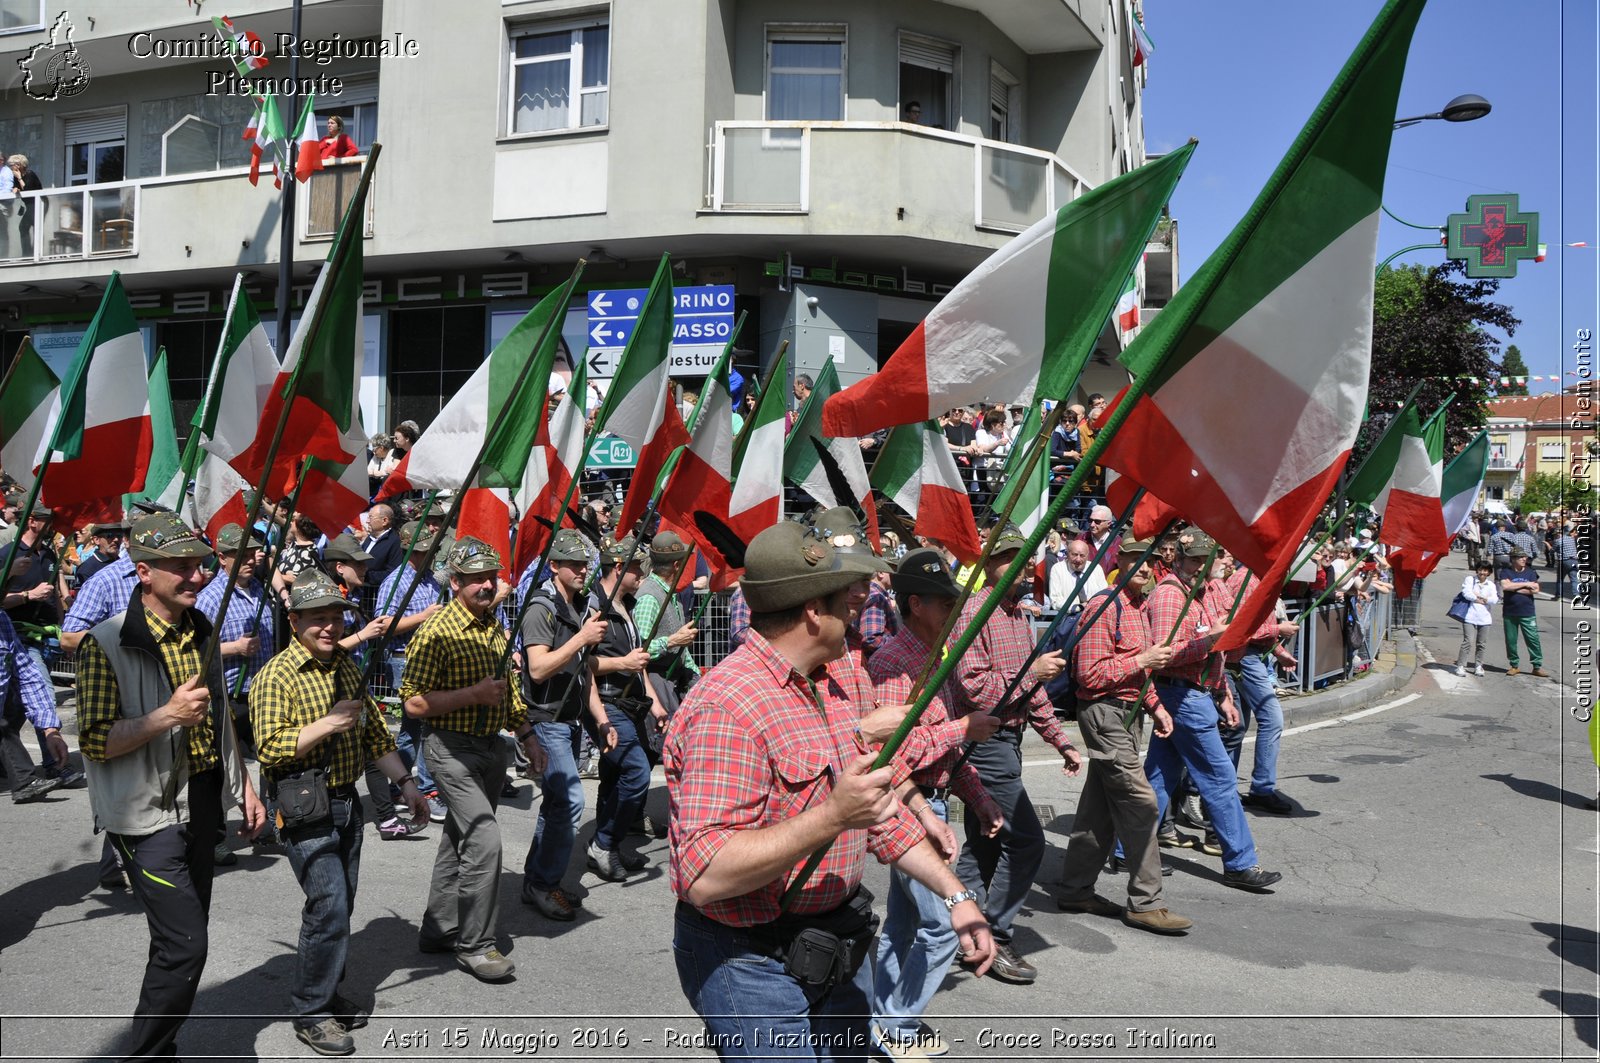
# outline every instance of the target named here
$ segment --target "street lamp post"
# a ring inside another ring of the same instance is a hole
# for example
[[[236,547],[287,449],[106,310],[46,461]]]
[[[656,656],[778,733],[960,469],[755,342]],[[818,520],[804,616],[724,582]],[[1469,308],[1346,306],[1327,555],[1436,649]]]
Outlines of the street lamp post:
[[[1398,129],[1415,125],[1427,120],[1442,120],[1450,122],[1466,122],[1481,118],[1489,114],[1493,108],[1490,102],[1481,96],[1470,93],[1459,95],[1448,102],[1439,112],[1399,119],[1394,122],[1393,128]]]

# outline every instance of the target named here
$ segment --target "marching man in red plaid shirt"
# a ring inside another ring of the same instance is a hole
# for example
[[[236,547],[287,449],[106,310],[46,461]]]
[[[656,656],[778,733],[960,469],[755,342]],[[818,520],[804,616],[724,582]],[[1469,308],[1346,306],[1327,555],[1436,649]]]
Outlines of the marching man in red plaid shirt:
[[[1164,739],[1172,733],[1172,718],[1152,691],[1146,688],[1142,705],[1139,696],[1149,669],[1163,666],[1172,659],[1172,648],[1155,644],[1143,607],[1152,577],[1150,563],[1139,564],[1139,558],[1152,543],[1125,538],[1119,545],[1118,572],[1139,565],[1122,590],[1102,592],[1089,599],[1073,658],[1078,697],[1077,718],[1090,763],[1067,847],[1059,906],[1064,911],[1122,918],[1127,924],[1167,935],[1185,932],[1193,923],[1170,912],[1162,903],[1161,865],[1157,843],[1158,802],[1138,755],[1142,726],[1127,727],[1123,721],[1136,710],[1151,715],[1155,737]],[[1128,854],[1129,881],[1126,907],[1094,893],[1094,884],[1115,838]]]
[[[674,950],[681,988],[707,1027],[708,1042],[722,1057],[866,1059],[871,972],[865,962],[878,923],[861,883],[867,853],[900,869],[943,898],[960,947],[983,973],[991,962],[994,947],[981,910],[927,839],[927,831],[894,794],[909,778],[902,760],[877,770],[858,728],[871,705],[856,702],[826,665],[843,655],[850,596],[876,567],[836,551],[830,543],[794,523],[784,523],[760,533],[749,545],[743,588],[753,614],[745,643],[704,675],[670,723],[663,752],[670,804],[670,882],[678,898]],[[826,844],[828,855],[787,907],[780,904],[785,888],[812,851]]]

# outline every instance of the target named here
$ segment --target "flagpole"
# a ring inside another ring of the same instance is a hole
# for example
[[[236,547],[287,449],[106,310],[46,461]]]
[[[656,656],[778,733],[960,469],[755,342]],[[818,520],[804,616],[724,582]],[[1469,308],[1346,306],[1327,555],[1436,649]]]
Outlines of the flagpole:
[[[282,404],[277,423],[265,455],[261,479],[254,492],[242,527],[251,528],[257,519],[263,499],[270,485],[279,448],[296,398],[307,359],[299,357],[281,396]],[[382,148],[381,144],[373,143],[351,202],[364,204]],[[243,535],[216,612],[219,617],[225,616],[236,585],[235,574],[238,562],[247,550],[249,536]],[[290,294],[280,273],[279,301],[283,306],[279,313],[280,360],[288,350],[285,332]],[[348,254],[352,239],[361,239],[351,223],[351,215],[348,208],[334,248],[342,254]],[[315,336],[327,312],[328,300],[318,300],[310,320],[300,322],[306,336]],[[206,675],[217,651],[218,640],[211,639],[203,654],[199,675]],[[342,267],[342,261],[328,264],[325,268],[332,270]],[[354,225],[361,225],[361,219],[356,219]],[[295,0],[297,13],[300,0]]]
[[[296,198],[297,181],[294,176],[295,152],[289,150],[283,174],[280,214],[280,234],[277,300],[278,310],[276,350],[281,361],[290,341],[290,316],[293,300],[292,290],[295,242]],[[301,40],[303,0],[292,0],[291,19],[292,40]],[[292,83],[298,83],[299,49],[292,49],[289,58],[289,78]],[[374,144],[365,169],[368,173],[381,146]],[[275,145],[282,157],[282,145]],[[362,181],[368,181],[364,172]]]
[[[454,526],[466,497],[491,446],[497,443],[506,423],[516,409],[518,396],[528,382],[531,369],[539,359],[531,354],[519,368],[518,373],[495,420],[488,428],[472,461],[463,475],[460,488],[454,491],[451,503],[441,528],[446,529]],[[564,286],[564,295],[557,310],[547,318],[532,349],[535,353],[543,349],[570,299],[573,290],[586,265],[586,260],[580,258]],[[385,649],[395,635],[396,623],[390,623],[373,646],[363,672],[362,691],[369,686]],[[393,614],[397,618],[404,614],[421,580],[413,577]],[[436,535],[425,552],[422,573],[430,570],[444,536]],[[507,659],[512,640],[507,639]],[[503,667],[494,677],[500,679],[503,674]]]

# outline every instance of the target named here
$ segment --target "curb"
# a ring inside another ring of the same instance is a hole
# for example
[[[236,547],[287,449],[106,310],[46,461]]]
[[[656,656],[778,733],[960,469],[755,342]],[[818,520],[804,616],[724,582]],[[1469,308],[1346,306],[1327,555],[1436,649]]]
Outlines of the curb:
[[[1406,686],[1415,674],[1419,663],[1416,638],[1408,631],[1401,629],[1379,654],[1377,665],[1391,664],[1389,672],[1377,671],[1354,681],[1338,684],[1309,695],[1280,699],[1287,728],[1301,724],[1342,716],[1374,704],[1389,694]]]

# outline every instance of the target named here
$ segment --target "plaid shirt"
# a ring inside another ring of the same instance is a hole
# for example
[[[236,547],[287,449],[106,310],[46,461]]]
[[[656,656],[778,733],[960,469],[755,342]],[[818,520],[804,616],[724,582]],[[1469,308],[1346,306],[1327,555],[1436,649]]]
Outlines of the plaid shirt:
[[[33,726],[41,729],[62,727],[56,711],[52,684],[17,633],[8,615],[0,610],[0,693],[8,699],[15,684],[27,718]],[[13,785],[14,790],[20,783],[14,780]]]
[[[1246,645],[1228,653],[1227,659],[1230,665],[1248,655],[1262,652],[1276,642],[1278,637],[1278,622],[1275,599],[1273,609],[1269,610],[1260,625],[1255,629]],[[1250,577],[1250,586],[1244,585],[1249,571],[1240,565],[1225,583],[1226,595],[1221,616],[1226,618],[1231,611],[1237,612],[1234,605],[1236,600],[1242,608],[1243,603],[1256,588],[1257,579]]]
[[[416,570],[409,564],[390,573],[383,581],[376,595],[377,610],[375,616],[394,616],[415,580]],[[404,619],[422,612],[441,599],[441,587],[435,574],[430,572],[425,580],[418,584],[399,619]],[[392,655],[402,654],[418,630],[396,634],[390,643],[388,652]]]
[[[663,752],[670,805],[670,883],[676,895],[683,899],[735,831],[773,827],[825,802],[844,767],[863,753],[857,729],[862,707],[850,698],[871,695],[852,680],[854,666],[839,670],[819,669],[810,677],[800,675],[759,633],[750,632],[743,645],[706,673],[670,721]],[[893,818],[872,828],[848,830],[840,834],[790,910],[798,914],[827,912],[841,904],[861,883],[867,851],[884,863],[898,859],[926,836],[908,810],[900,807]],[[744,895],[707,904],[701,911],[716,922],[743,927],[768,922],[779,916],[779,901],[790,873]],[[907,776],[902,763],[896,760],[897,784]],[[843,675],[851,688],[839,685]]]
[[[97,762],[106,762],[106,742],[113,724],[120,719],[121,697],[115,671],[93,635],[82,640],[76,655],[77,707],[80,749],[83,755]],[[200,673],[202,650],[190,616],[186,611],[177,624],[169,624],[146,608],[144,616],[170,683],[174,689]],[[184,728],[187,737],[190,772],[196,774],[217,766],[220,762],[212,725],[212,717],[209,711],[199,723]],[[144,609],[140,601],[128,607]]]
[[[951,684],[947,681],[933,697],[897,752],[912,770],[912,778],[919,785],[952,790],[966,802],[975,806],[988,797],[977,771],[970,763],[963,764],[953,779],[950,773],[959,760],[966,737],[966,725],[960,721],[951,719],[947,706],[951,698]],[[930,654],[928,646],[908,627],[903,627],[879,647],[868,661],[867,669],[881,704],[902,704],[910,701],[913,681],[922,673]]]
[[[454,690],[470,686],[497,672],[506,647],[506,636],[493,612],[477,620],[458,598],[421,625],[409,645],[399,695],[403,701],[440,690]],[[517,681],[507,682],[503,699],[499,705],[469,705],[444,714],[426,718],[429,727],[483,737],[497,734],[502,729],[518,730],[527,718]]]
[[[237,656],[224,656],[224,681],[229,690],[233,690],[242,667],[248,663],[243,691],[250,692],[255,676],[272,656],[272,649],[275,644],[274,610],[270,601],[262,608],[263,585],[253,578],[249,584],[236,584],[234,592],[230,598],[227,616],[218,623],[217,614],[227,579],[225,574],[219,573],[198,594],[196,606],[216,627],[216,637],[222,642],[238,641],[250,632],[260,636],[257,652],[248,658]]]
[[[1541,550],[1539,542],[1531,532],[1525,531],[1515,531],[1508,536],[1509,540],[1512,546],[1523,550],[1531,560],[1540,556]]]
[[[632,615],[640,637],[658,627],[657,616],[663,611],[662,602],[651,595],[639,594],[635,596]],[[652,660],[660,659],[671,652],[677,654],[691,674],[699,675],[701,670],[686,646],[669,652],[667,636],[657,635],[651,639],[648,648]],[[657,574],[653,573],[645,578],[654,581],[666,592],[666,601],[672,601],[676,595]],[[683,617],[686,625],[689,618]]]
[[[746,639],[750,624],[751,610],[742,591],[742,587],[736,586],[731,593],[728,604],[729,616],[729,624],[728,643],[730,651],[742,645]]]
[[[956,695],[952,707],[957,717],[976,711],[994,711],[1011,680],[1020,672],[1036,641],[1029,622],[1016,601],[1004,601],[992,614],[955,669],[953,690]],[[1041,685],[1036,687],[1027,705],[1029,723],[1042,738],[1060,753],[1074,747],[1056,719],[1050,700]],[[993,591],[993,586],[986,586],[971,597],[963,609],[956,631],[970,626],[972,619]],[[1018,692],[1027,690],[1031,684],[1025,679],[1017,688]]]
[[[337,701],[358,696],[363,674],[345,650],[337,649],[331,662],[320,662],[296,639],[282,652],[273,657],[257,676],[250,701],[250,716],[264,777],[274,780],[327,763],[330,787],[348,786],[363,776],[367,762],[380,758],[396,748],[379,706],[369,695],[363,696],[364,710],[358,727],[323,738],[302,760],[296,753],[301,729],[326,715]]]
[[[1076,679],[1078,698],[1082,701],[1122,701],[1130,704],[1138,699],[1146,672],[1136,664],[1136,658],[1154,643],[1144,601],[1135,601],[1124,591],[1091,623],[1087,622],[1100,610],[1103,595],[1093,596],[1086,606],[1076,632],[1078,641],[1073,651],[1072,666]],[[1160,704],[1154,689],[1145,692],[1144,705],[1150,709]]]
[[[62,624],[63,631],[71,632],[87,631],[127,607],[138,585],[134,561],[124,556],[108,564],[81,585],[71,607]]]
[[[900,630],[899,619],[893,599],[874,581],[869,582],[868,593],[855,627],[861,636],[868,658]]]
[[[1157,679],[1173,679],[1220,688],[1224,681],[1225,669],[1221,654],[1210,654],[1210,641],[1197,635],[1198,626],[1212,623],[1206,604],[1206,593],[1198,595],[1185,612],[1183,606],[1189,590],[1186,583],[1174,575],[1160,582],[1148,595],[1146,608],[1152,637],[1160,644],[1172,634],[1173,657],[1167,666],[1155,672]]]

